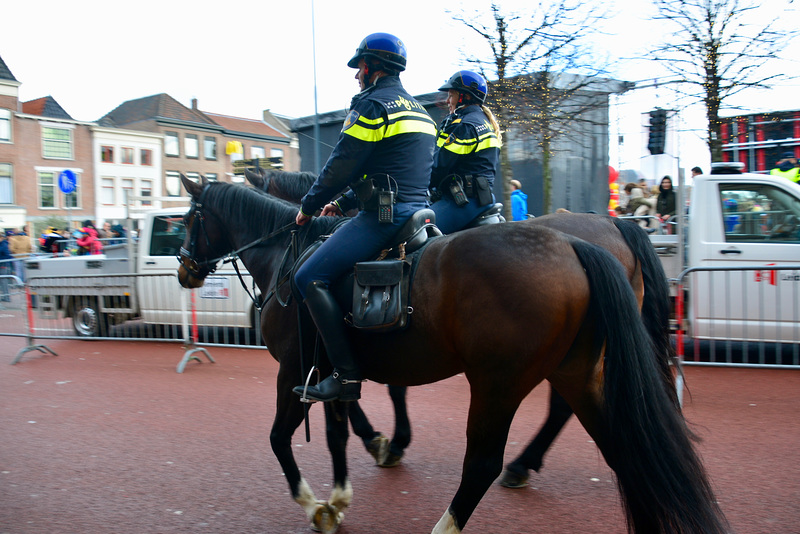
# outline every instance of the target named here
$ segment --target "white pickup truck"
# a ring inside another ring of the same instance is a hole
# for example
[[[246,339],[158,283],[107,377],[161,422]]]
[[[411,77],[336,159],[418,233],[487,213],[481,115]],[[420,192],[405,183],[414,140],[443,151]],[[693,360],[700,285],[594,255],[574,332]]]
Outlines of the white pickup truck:
[[[782,177],[759,174],[741,174],[741,164],[715,164],[711,174],[696,177],[691,187],[687,220],[679,222],[677,235],[651,235],[651,240],[660,256],[668,278],[677,279],[685,269],[698,269],[683,276],[685,301],[684,326],[689,336],[698,339],[800,343],[800,269],[776,270],[781,267],[800,266],[800,186]],[[686,243],[683,251],[678,248],[679,242]]]
[[[177,207],[146,211],[139,240],[105,247],[104,254],[51,258],[36,257],[26,261],[26,274],[39,314],[49,319],[56,315],[64,315],[71,318],[76,335],[87,337],[108,336],[108,326],[120,324],[131,319],[140,319],[148,325],[181,325],[185,319],[183,309],[190,309],[189,300],[177,282],[178,254],[186,233],[182,218],[188,208]],[[195,308],[198,326],[252,328],[257,322],[257,315],[252,301],[243,289],[230,264],[226,264],[208,278],[203,288],[196,290]],[[252,288],[252,279],[244,268],[239,266],[248,288]]]

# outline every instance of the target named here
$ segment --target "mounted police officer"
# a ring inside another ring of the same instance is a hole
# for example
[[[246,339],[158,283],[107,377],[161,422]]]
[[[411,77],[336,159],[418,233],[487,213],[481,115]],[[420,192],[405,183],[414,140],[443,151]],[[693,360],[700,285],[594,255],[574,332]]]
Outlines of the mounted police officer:
[[[487,83],[481,74],[467,70],[459,70],[438,90],[449,92],[446,100],[450,113],[440,125],[430,183],[432,198],[437,199],[431,207],[436,214],[436,224],[443,233],[447,234],[460,230],[493,205],[495,201],[492,189],[499,164],[499,151],[502,144],[500,129],[492,112],[484,105],[487,95]]]
[[[329,286],[352,269],[356,262],[375,259],[415,211],[425,208],[437,126],[423,107],[405,91],[398,76],[406,67],[407,53],[404,44],[395,36],[385,33],[375,33],[364,38],[347,65],[358,70],[356,77],[362,90],[353,99],[337,143],[317,180],[302,200],[296,219],[298,225],[305,225],[317,210],[322,208],[321,215],[340,215],[358,206],[362,210],[328,238],[296,272],[295,282],[319,331],[334,370],[333,374],[318,384],[307,388],[307,398],[319,401],[341,400],[350,401],[359,399],[362,376],[355,362],[340,306],[329,291]],[[347,192],[331,203],[332,198],[348,186]],[[293,389],[298,394],[303,395],[303,385]]]

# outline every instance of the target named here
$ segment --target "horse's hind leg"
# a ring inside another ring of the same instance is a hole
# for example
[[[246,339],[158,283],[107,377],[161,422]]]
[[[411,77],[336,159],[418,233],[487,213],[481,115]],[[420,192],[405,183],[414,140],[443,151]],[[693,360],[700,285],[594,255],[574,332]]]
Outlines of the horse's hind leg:
[[[467,446],[463,465],[461,483],[448,509],[433,529],[432,534],[459,534],[482,498],[493,482],[501,473],[504,449],[515,411],[525,394],[511,400],[507,391],[500,395],[478,387],[471,383],[471,399],[467,429]]]
[[[367,451],[375,460],[377,465],[382,465],[386,460],[389,450],[389,440],[384,434],[375,430],[367,418],[358,401],[354,401],[350,403],[349,412],[349,419],[355,434],[362,440]]]
[[[399,465],[404,453],[404,449],[407,448],[411,440],[411,425],[408,415],[406,399],[407,387],[403,386],[395,386],[389,385],[388,388],[391,399],[393,403],[395,416],[395,431],[389,447],[389,452],[385,460],[379,464],[383,467],[393,467]]]
[[[551,387],[548,418],[532,441],[521,455],[508,464],[499,482],[502,486],[515,489],[528,486],[529,470],[539,471],[543,462],[543,457],[569,419],[573,415],[573,411],[565,399],[557,392],[555,388]]]

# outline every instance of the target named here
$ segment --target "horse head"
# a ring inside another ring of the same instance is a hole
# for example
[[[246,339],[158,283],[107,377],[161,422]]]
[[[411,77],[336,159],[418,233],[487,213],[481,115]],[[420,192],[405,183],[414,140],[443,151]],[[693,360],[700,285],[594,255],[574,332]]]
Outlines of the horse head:
[[[206,277],[215,271],[220,260],[229,252],[233,250],[233,246],[226,237],[218,216],[203,203],[205,197],[210,188],[215,186],[204,177],[199,184],[190,180],[181,173],[181,180],[185,188],[191,197],[191,206],[183,219],[186,231],[185,238],[180,250],[178,273],[178,278],[181,285],[186,288],[194,288],[203,286]]]

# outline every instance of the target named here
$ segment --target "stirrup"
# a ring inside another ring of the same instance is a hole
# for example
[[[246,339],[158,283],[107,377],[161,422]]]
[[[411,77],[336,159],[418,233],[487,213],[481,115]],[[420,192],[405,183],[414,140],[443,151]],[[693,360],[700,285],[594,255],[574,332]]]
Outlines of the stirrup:
[[[319,383],[319,377],[320,375],[319,370],[316,366],[312,366],[308,374],[305,382],[303,388],[303,392],[300,398],[300,402],[311,404],[319,401],[312,399],[307,396],[307,391],[310,382],[314,373],[318,374],[317,375],[317,380]]]

